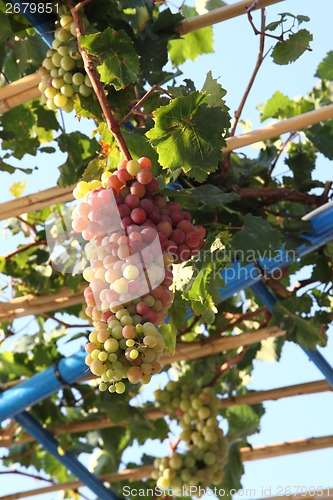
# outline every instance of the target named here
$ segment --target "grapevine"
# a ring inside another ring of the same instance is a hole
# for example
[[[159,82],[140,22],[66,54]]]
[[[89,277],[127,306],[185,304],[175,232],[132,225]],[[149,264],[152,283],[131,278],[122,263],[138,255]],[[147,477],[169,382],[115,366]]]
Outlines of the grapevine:
[[[74,196],[81,200],[73,212],[73,230],[80,232],[87,242],[84,249],[91,265],[85,269],[83,275],[89,284],[84,293],[87,305],[86,313],[92,320],[95,329],[89,336],[89,342],[86,346],[87,355],[86,362],[94,375],[101,377],[100,390],[121,393],[125,391],[123,379],[127,378],[130,383],[148,383],[154,373],[159,373],[161,369],[159,360],[165,347],[164,339],[156,326],[162,325],[173,301],[172,282],[172,264],[186,261],[198,253],[204,244],[205,228],[192,225],[190,212],[184,211],[178,203],[167,201],[158,191],[158,183],[151,170],[152,164],[148,158],[143,157],[138,160],[120,161],[116,172],[103,174],[101,181],[96,180],[89,183],[81,181],[74,190]]]
[[[219,425],[217,414],[219,402],[212,387],[198,387],[195,381],[181,378],[177,382],[169,381],[164,390],[157,390],[154,395],[159,406],[169,413],[170,418],[178,421],[179,426],[183,429],[179,437],[187,445],[187,450],[183,453],[173,451],[169,457],[156,458],[154,462],[155,469],[152,475],[153,479],[157,479],[157,486],[163,489],[170,489],[183,491],[194,486],[196,487],[196,496],[202,496],[208,486],[220,484],[223,478],[223,468],[227,459],[227,441]]]
[[[73,111],[76,95],[79,94],[84,97],[89,97],[92,93],[92,86],[89,77],[85,72],[82,58],[77,46],[76,29],[72,16],[68,12],[62,14],[57,22],[51,49],[48,50],[40,71],[42,76],[39,88],[42,94],[41,99],[48,109],[53,110],[61,109],[62,111],[69,112]],[[83,20],[86,26],[89,24],[85,17]]]

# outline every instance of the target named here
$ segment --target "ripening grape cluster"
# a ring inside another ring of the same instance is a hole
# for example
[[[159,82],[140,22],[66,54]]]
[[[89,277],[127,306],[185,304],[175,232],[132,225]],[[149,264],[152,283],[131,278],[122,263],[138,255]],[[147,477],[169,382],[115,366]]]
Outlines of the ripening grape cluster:
[[[186,443],[187,449],[184,453],[175,452],[169,457],[155,459],[154,464],[155,469],[152,477],[157,480],[157,486],[163,489],[186,489],[193,485],[202,493],[208,486],[220,484],[223,478],[223,468],[227,459],[227,441],[222,431],[219,427],[219,422],[217,418],[219,402],[212,387],[199,388],[194,380],[180,379],[176,382],[169,381],[164,390],[155,390],[155,397],[158,405],[168,413],[171,418],[178,420],[179,425],[183,430],[179,438]]]
[[[178,203],[168,201],[158,192],[158,181],[153,177],[151,160],[144,157],[137,160],[121,161],[116,172],[103,174],[101,181],[79,182],[74,191],[74,196],[81,200],[73,212],[73,229],[81,234],[86,241],[85,252],[90,264],[84,271],[83,276],[89,284],[84,293],[87,305],[86,313],[92,320],[95,329],[90,335],[86,349],[87,353],[86,362],[94,375],[101,377],[100,390],[121,393],[126,389],[123,380],[127,378],[131,383],[148,383],[153,375],[161,370],[160,359],[165,347],[164,339],[156,326],[163,324],[173,300],[173,293],[170,289],[172,282],[172,264],[186,261],[198,252],[204,243],[205,228],[192,226],[190,213],[182,210]]]
[[[66,112],[72,112],[74,105],[74,100],[77,94],[88,97],[92,94],[92,86],[89,78],[84,69],[81,55],[78,49],[75,24],[70,13],[64,13],[57,22],[58,26],[55,31],[51,49],[48,50],[45,58],[42,64],[41,72],[42,78],[38,88],[42,94],[41,98],[48,108],[52,110],[60,109]],[[84,24],[87,25],[87,20],[83,18]]]

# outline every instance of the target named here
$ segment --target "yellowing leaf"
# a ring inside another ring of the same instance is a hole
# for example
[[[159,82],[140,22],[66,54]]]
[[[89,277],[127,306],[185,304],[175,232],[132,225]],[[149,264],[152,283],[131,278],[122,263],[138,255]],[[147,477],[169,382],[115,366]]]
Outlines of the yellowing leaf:
[[[27,183],[27,181],[25,177],[24,180],[21,182],[17,182],[12,184],[12,185],[9,189],[10,194],[12,194],[15,198],[19,198],[23,193],[26,187]]]

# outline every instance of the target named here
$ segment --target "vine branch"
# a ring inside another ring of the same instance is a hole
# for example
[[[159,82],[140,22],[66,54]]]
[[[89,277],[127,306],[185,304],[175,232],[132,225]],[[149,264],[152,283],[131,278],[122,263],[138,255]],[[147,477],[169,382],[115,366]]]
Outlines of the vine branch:
[[[237,126],[250,92],[252,88],[255,81],[256,77],[263,62],[268,53],[268,51],[264,56],[265,36],[264,29],[266,20],[265,9],[261,9],[261,30],[260,35],[259,50],[255,67],[252,74],[245,91],[238,108],[234,114],[234,122],[230,132],[229,136],[234,137]],[[248,16],[251,16],[250,12],[248,12]]]
[[[221,365],[221,366],[216,373],[212,379],[207,385],[208,386],[214,386],[221,375],[235,364],[241,361],[244,357],[248,349],[248,347],[243,347],[241,351],[235,356]]]
[[[132,158],[120,129],[120,126],[114,117],[110,107],[105,93],[93,60],[89,53],[84,49],[83,49],[78,40],[78,48],[83,60],[85,70],[90,79],[92,86],[100,105],[106,122],[109,129],[115,138],[121,152],[126,160],[130,160]],[[84,35],[84,30],[81,12],[71,5],[71,11],[76,28],[76,33],[78,38]]]
[[[21,246],[15,250],[9,253],[5,256],[5,259],[6,261],[12,257],[32,247],[42,245],[46,245],[46,240],[38,240]]]

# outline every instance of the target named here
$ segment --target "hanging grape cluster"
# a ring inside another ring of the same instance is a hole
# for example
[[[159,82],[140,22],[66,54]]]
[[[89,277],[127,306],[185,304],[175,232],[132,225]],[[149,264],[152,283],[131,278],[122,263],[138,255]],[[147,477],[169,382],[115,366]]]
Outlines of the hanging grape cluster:
[[[132,383],[148,383],[154,373],[161,371],[159,361],[165,346],[163,338],[157,327],[162,324],[173,301],[173,293],[170,289],[172,282],[172,263],[184,262],[197,253],[204,244],[205,228],[192,226],[190,213],[182,210],[178,203],[168,201],[158,192],[158,183],[151,171],[152,165],[148,157],[137,160],[121,161],[116,172],[104,174],[101,181],[79,182],[74,191],[74,197],[82,199],[73,212],[73,229],[89,242],[85,245],[85,252],[90,263],[82,275],[90,283],[84,293],[87,305],[86,314],[92,319],[95,330],[90,335],[86,349],[87,353],[86,362],[94,374],[101,377],[100,389],[112,392],[122,393],[126,389],[123,379],[127,378]]]
[[[64,13],[56,23],[56,28],[52,44],[52,48],[47,51],[46,57],[42,64],[41,72],[42,78],[38,88],[42,94],[41,100],[49,109],[54,110],[60,109],[66,112],[72,112],[74,105],[74,100],[77,94],[79,94],[84,97],[89,97],[92,93],[91,82],[88,76],[85,72],[82,58],[78,48],[75,25],[72,16],[68,13]],[[88,21],[83,17],[83,22],[87,27]]]
[[[172,419],[176,419],[183,430],[179,438],[186,443],[187,449],[184,453],[175,452],[169,457],[155,459],[154,464],[155,469],[152,476],[157,482],[157,486],[163,489],[179,490],[184,491],[191,487],[195,487],[199,497],[208,486],[220,484],[223,478],[223,470],[227,457],[227,441],[222,431],[219,427],[219,422],[217,418],[219,402],[212,387],[199,388],[194,380],[180,379],[176,382],[170,380],[164,390],[157,390],[154,394],[159,407],[166,411]]]

